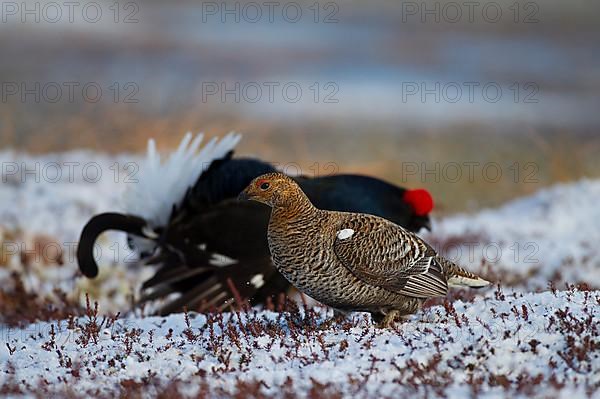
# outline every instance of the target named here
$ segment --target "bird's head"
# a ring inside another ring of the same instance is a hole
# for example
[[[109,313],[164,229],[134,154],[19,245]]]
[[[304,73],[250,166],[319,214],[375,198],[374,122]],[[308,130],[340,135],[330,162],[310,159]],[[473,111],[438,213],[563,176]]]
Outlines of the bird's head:
[[[254,200],[268,205],[272,207],[287,207],[306,197],[296,182],[289,177],[281,173],[268,173],[257,177],[238,195],[238,200]]]
[[[421,227],[425,227],[427,230],[431,230],[431,224],[429,214],[432,210],[434,206],[433,199],[429,192],[423,189],[413,189],[404,191],[402,199],[407,205],[409,205],[413,212],[413,216],[411,221],[406,227],[413,231],[418,231]]]

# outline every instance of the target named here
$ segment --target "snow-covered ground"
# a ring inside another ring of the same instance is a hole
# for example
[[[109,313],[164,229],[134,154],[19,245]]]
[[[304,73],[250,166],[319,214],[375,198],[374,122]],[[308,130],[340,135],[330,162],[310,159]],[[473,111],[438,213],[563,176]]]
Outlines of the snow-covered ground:
[[[529,197],[515,200],[497,209],[484,210],[474,215],[461,215],[445,218],[434,224],[430,239],[451,258],[464,265],[476,269],[484,261],[498,279],[525,290],[546,289],[549,281],[575,283],[585,283],[592,287],[600,288],[600,207],[597,202],[600,197],[600,180],[582,180],[574,183],[558,185],[540,191]]]
[[[599,324],[600,292],[568,292],[508,295],[499,293],[467,303],[460,302],[428,308],[394,330],[376,328],[360,313],[347,322],[323,328],[324,313],[316,312],[225,314],[209,316],[192,314],[188,320],[180,314],[162,318],[151,317],[104,321],[87,316],[71,322],[38,323],[24,329],[6,330],[3,339],[8,344],[0,354],[4,384],[24,392],[105,396],[140,393],[151,397],[159,393],[248,397],[253,393],[278,397],[293,393],[316,397],[340,396],[401,397],[408,395],[419,397],[446,395],[453,397],[563,397],[597,396],[600,383]]]
[[[502,283],[503,288],[474,292],[475,296],[458,293],[463,300],[429,307],[393,330],[375,330],[366,316],[357,312],[347,323],[322,325],[331,315],[324,310],[208,315],[193,314],[156,318],[127,313],[131,296],[152,271],[128,268],[129,253],[122,233],[105,234],[101,240],[101,274],[92,282],[78,276],[74,250],[82,226],[94,213],[121,209],[121,197],[129,184],[135,184],[135,169],[141,158],[129,154],[115,157],[89,152],[75,152],[37,157],[1,151],[2,173],[0,189],[0,274],[0,335],[0,395],[55,394],[77,396],[88,394],[96,396],[171,394],[253,395],[282,396],[293,393],[308,396],[434,397],[438,396],[463,397],[479,395],[487,397],[600,397],[600,290],[600,237],[600,207],[596,206],[600,193],[600,181],[586,180],[552,187],[492,210],[435,220],[433,231],[424,238],[456,261]],[[85,304],[86,291],[99,305],[100,315],[122,312],[116,321],[99,316],[95,323],[92,310],[78,319],[40,322],[16,327],[2,303],[18,290],[51,307],[61,302],[61,290],[71,302]],[[565,283],[586,283],[592,291],[567,289]],[[548,290],[550,280],[560,291]],[[14,275],[23,277],[19,288]]]

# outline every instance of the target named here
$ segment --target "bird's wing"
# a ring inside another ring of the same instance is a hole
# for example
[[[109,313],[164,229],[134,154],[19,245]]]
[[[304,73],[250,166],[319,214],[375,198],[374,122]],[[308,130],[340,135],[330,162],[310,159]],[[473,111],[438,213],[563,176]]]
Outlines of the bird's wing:
[[[335,254],[344,266],[360,279],[369,284],[378,286],[397,293],[413,297],[424,298],[447,295],[448,286],[440,264],[436,259],[437,255],[434,250],[416,235],[384,219],[369,215],[344,215],[337,231],[333,247]]]

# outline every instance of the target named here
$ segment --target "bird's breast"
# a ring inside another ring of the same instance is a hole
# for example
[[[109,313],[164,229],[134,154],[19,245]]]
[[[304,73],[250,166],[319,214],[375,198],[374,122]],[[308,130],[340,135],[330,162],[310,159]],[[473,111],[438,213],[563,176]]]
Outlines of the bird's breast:
[[[306,229],[299,226],[289,225],[281,229],[269,229],[268,241],[274,264],[279,271],[293,284],[298,288],[302,290],[312,281],[324,273],[330,266],[332,262],[329,249],[332,245],[332,240],[328,238],[325,232]]]

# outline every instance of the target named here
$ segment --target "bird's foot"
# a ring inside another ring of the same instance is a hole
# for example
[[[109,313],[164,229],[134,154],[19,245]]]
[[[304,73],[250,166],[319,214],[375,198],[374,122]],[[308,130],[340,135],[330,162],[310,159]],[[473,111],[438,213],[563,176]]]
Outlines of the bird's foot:
[[[372,318],[375,322],[378,328],[393,328],[396,322],[402,322],[406,320],[406,316],[399,311],[395,310],[391,310],[385,314],[378,313],[376,314],[372,314]]]

